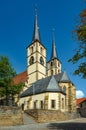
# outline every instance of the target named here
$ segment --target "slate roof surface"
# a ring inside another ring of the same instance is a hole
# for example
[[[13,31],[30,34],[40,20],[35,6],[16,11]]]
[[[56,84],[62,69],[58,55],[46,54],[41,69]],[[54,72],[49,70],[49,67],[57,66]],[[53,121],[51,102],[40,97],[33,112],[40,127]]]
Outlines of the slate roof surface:
[[[70,78],[68,76],[65,71],[61,73],[59,73],[59,74],[54,76],[57,82],[71,82]]]
[[[33,95],[42,93],[47,92],[60,92],[64,94],[66,93],[62,91],[59,86],[58,82],[61,81],[70,82],[70,80],[67,75],[66,72],[63,72],[59,74],[54,76],[50,76],[39,80],[37,81],[30,87],[20,95],[20,97],[24,97]]]

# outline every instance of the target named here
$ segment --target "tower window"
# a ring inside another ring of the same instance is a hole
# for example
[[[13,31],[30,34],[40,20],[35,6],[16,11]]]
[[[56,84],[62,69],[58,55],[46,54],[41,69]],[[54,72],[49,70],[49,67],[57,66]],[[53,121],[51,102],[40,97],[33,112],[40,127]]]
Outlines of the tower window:
[[[43,66],[44,65],[44,61],[42,57],[40,57],[40,62]]]
[[[60,70],[58,70],[58,73],[60,73]]]
[[[29,62],[31,66],[34,62],[34,57],[33,56],[29,59],[31,60]]]
[[[51,66],[53,66],[53,62],[51,62]]]
[[[58,65],[60,68],[60,63],[58,61]]]
[[[66,92],[66,86],[64,86],[63,89],[64,92]]]
[[[51,70],[51,75],[53,75],[53,70]]]
[[[41,46],[40,48],[40,52],[42,55],[43,50]]]
[[[33,53],[33,45],[31,48],[31,53]]]

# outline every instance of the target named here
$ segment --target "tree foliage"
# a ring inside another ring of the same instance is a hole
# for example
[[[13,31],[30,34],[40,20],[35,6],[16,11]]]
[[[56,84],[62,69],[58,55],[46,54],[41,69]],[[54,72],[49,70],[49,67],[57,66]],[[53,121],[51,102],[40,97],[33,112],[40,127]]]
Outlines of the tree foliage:
[[[86,78],[86,9],[82,11],[79,16],[79,21],[78,26],[77,24],[75,31],[74,29],[74,34],[78,41],[78,47],[73,57],[67,61],[74,63],[72,64],[74,64],[78,62],[79,63],[78,67],[74,72],[75,75],[80,75],[84,78]]]
[[[1,97],[5,96],[6,98],[9,94],[16,95],[14,94],[19,94],[23,87],[23,85],[24,84],[20,83],[16,85],[12,83],[14,82],[12,82],[14,76],[16,76],[16,72],[15,71],[13,67],[12,69],[12,66],[9,61],[9,59],[5,56],[0,56],[0,97]]]

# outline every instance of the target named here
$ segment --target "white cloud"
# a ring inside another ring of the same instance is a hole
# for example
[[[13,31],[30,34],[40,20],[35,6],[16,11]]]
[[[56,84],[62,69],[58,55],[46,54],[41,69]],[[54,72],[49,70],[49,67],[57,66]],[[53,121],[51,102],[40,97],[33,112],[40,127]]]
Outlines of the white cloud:
[[[82,90],[77,90],[76,93],[76,98],[78,99],[79,98],[83,98],[84,96],[84,94]]]

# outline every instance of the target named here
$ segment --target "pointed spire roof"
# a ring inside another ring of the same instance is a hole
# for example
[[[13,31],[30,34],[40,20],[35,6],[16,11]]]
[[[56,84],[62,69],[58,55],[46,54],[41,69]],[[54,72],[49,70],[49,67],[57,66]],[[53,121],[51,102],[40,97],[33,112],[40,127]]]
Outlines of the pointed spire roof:
[[[52,44],[52,49],[50,61],[52,59],[58,58],[56,50],[55,38],[54,31],[53,29],[53,33]]]
[[[34,28],[33,36],[32,41],[33,42],[37,40],[40,42],[41,42],[40,34],[39,29],[38,22],[37,9],[36,7],[35,9],[35,15]]]

